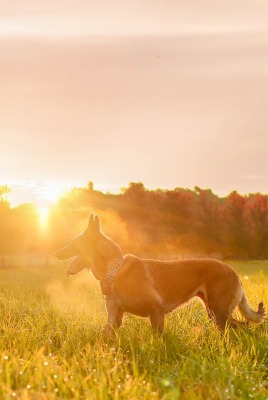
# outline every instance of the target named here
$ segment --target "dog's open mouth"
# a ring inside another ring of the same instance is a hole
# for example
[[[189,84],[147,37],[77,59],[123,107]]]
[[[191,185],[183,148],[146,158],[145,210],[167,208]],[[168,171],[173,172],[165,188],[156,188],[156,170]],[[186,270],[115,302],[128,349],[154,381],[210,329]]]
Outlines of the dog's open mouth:
[[[80,271],[86,267],[85,264],[81,258],[82,257],[77,256],[69,265],[66,272],[67,276],[70,276],[78,274]]]

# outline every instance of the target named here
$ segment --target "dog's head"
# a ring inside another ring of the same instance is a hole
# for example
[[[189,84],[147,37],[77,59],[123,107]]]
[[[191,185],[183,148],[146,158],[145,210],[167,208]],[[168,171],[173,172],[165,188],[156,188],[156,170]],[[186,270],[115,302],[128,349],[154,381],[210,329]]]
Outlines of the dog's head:
[[[93,212],[90,216],[87,229],[82,233],[72,239],[71,243],[59,250],[55,253],[55,257],[60,260],[68,259],[75,256],[76,258],[71,262],[66,271],[67,275],[75,275],[83,269],[86,268],[90,268],[91,261],[93,251],[96,246],[96,241],[99,237],[101,232],[100,227],[100,223],[98,215],[94,217]]]

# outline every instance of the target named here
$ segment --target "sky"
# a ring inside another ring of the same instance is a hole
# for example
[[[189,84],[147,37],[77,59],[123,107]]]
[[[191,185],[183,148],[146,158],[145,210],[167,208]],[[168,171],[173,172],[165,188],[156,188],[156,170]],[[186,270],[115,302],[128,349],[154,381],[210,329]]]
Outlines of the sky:
[[[8,184],[11,189],[10,201],[14,206],[24,202],[34,202],[40,205],[51,204],[66,188],[86,186],[88,181],[93,181],[96,189],[115,193],[130,182],[143,182],[147,188],[203,187],[211,189],[222,197],[235,190],[242,194],[259,192],[268,194],[268,164],[267,160],[268,132],[268,2],[264,0],[227,0],[219,2],[212,0],[142,0],[130,1],[56,0],[0,1],[0,184]]]

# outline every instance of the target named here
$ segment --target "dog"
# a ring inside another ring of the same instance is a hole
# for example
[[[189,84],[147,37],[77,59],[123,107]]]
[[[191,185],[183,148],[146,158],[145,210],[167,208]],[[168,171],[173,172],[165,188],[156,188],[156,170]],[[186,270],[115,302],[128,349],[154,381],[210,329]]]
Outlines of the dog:
[[[123,314],[127,312],[136,315],[149,318],[154,332],[161,334],[164,328],[164,316],[197,295],[203,301],[209,316],[222,331],[228,323],[233,326],[237,326],[239,322],[232,317],[232,313],[237,306],[245,321],[258,323],[262,321],[265,316],[265,309],[262,301],[259,304],[257,312],[253,311],[248,304],[247,299],[238,275],[230,266],[223,262],[208,258],[183,259],[172,261],[162,261],[150,259],[141,259],[133,255],[123,255],[121,248],[102,232],[98,215],[94,216],[92,212],[90,216],[87,229],[72,240],[70,244],[56,252],[55,256],[60,260],[76,257],[68,267],[67,275],[75,275],[84,268],[90,269],[95,278],[100,281],[102,292],[105,298],[108,317],[108,321],[104,329],[104,333],[113,335],[115,331],[122,323]]]

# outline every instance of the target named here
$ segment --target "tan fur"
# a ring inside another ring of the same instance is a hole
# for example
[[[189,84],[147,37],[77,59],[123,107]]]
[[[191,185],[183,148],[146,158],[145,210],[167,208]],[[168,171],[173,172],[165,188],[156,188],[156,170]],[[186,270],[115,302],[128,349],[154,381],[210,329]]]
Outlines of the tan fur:
[[[105,329],[108,334],[121,325],[124,311],[137,315],[150,318],[153,329],[158,332],[162,332],[164,325],[164,315],[196,296],[200,298],[204,303],[210,318],[222,329],[226,326],[226,321],[235,326],[239,323],[231,315],[237,306],[247,321],[259,322],[265,317],[265,310],[261,302],[257,312],[253,311],[248,304],[241,283],[237,274],[228,264],[212,259],[190,259],[171,261],[163,261],[138,258],[132,255],[126,255],[119,271],[112,285],[111,291],[112,295],[105,301],[108,315],[108,322]],[[120,247],[101,232],[98,216],[91,214],[88,227],[84,233],[74,238],[71,244],[60,250],[55,254],[58,259],[65,259],[77,256],[66,271],[68,275],[77,273],[84,267],[90,268],[96,279],[102,281],[115,262],[122,254]]]

